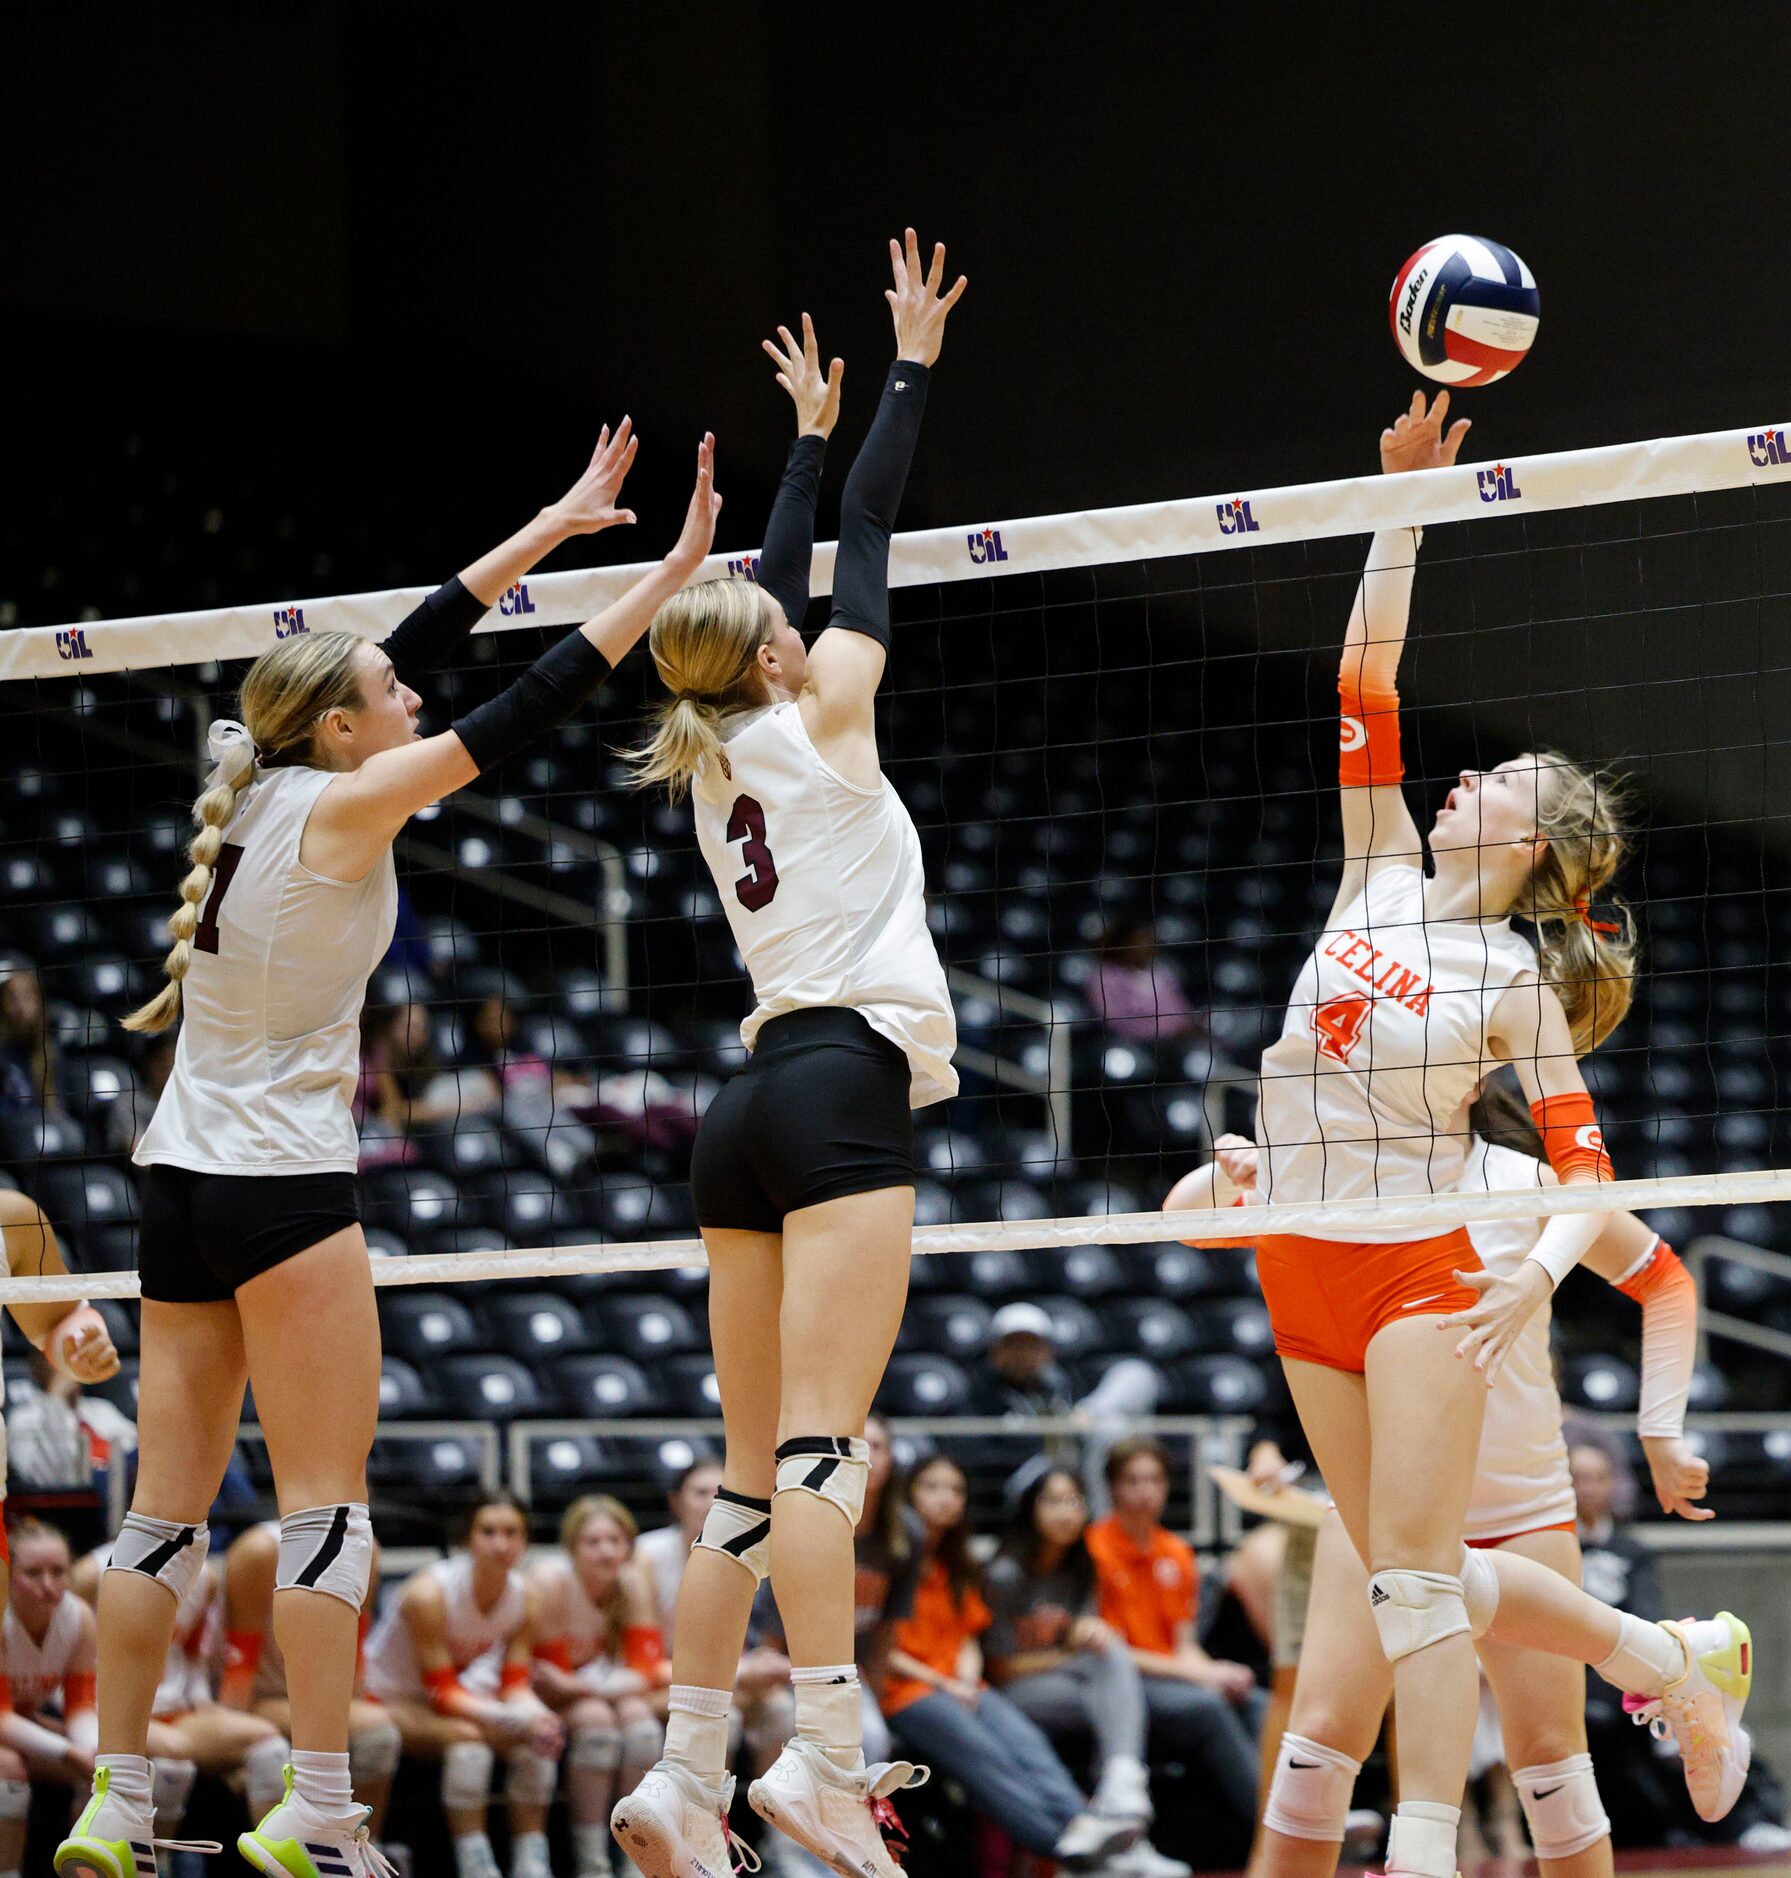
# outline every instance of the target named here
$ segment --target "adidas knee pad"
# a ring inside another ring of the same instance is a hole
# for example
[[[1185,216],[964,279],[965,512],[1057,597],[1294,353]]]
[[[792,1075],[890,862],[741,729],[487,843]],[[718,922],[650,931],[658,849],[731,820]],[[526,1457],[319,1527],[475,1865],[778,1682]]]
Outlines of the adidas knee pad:
[[[494,1751],[482,1741],[456,1741],[444,1750],[442,1767],[441,1800],[445,1809],[466,1811],[481,1810],[489,1804],[495,1761]]]
[[[402,1735],[395,1723],[383,1720],[351,1735],[348,1746],[351,1781],[358,1784],[363,1781],[388,1779],[396,1773],[402,1754]]]
[[[651,1768],[660,1757],[664,1741],[664,1728],[655,1718],[643,1717],[627,1723],[621,1733],[621,1765],[631,1768]]]
[[[577,1727],[571,1731],[567,1753],[568,1768],[605,1773],[615,1772],[622,1763],[622,1734],[612,1727]]]
[[[1487,1552],[1464,1546],[1460,1578],[1470,1633],[1476,1640],[1484,1636],[1492,1626],[1499,1603],[1499,1583],[1496,1569]]]
[[[756,1583],[763,1583],[770,1573],[770,1501],[739,1494],[721,1487],[708,1513],[695,1545],[724,1554],[753,1573]]]
[[[511,1748],[506,1755],[506,1778],[505,1797],[509,1803],[544,1808],[552,1804],[557,1786],[557,1758],[542,1755],[523,1742]]]
[[[776,1449],[776,1493],[808,1492],[836,1506],[855,1530],[862,1513],[868,1476],[869,1445],[861,1438],[837,1436],[794,1437]]]
[[[1512,1771],[1537,1859],[1546,1861],[1572,1858],[1610,1834],[1610,1823],[1602,1805],[1590,1755],[1583,1753],[1555,1762]]]
[[[1262,1823],[1282,1835],[1299,1839],[1340,1844],[1344,1838],[1348,1813],[1360,1764],[1337,1750],[1290,1732],[1283,1734]]]
[[[246,1795],[252,1816],[257,1820],[280,1804],[284,1796],[285,1769],[291,1754],[290,1744],[285,1737],[277,1735],[256,1742],[246,1751],[243,1764]]]
[[[178,1606],[190,1592],[204,1567],[209,1547],[209,1528],[204,1522],[186,1526],[132,1512],[127,1513],[111,1549],[107,1570],[131,1570],[156,1580],[172,1594]]]
[[[364,1604],[370,1580],[373,1541],[368,1508],[363,1502],[304,1509],[281,1518],[276,1590],[303,1589],[336,1597],[359,1612]]]
[[[1470,1627],[1461,1579],[1454,1575],[1396,1568],[1374,1572],[1369,1583],[1370,1604],[1386,1658],[1393,1663],[1456,1635],[1469,1634]]]
[[[152,1803],[154,1811],[170,1825],[176,1825],[184,1817],[197,1776],[197,1765],[192,1761],[157,1758],[152,1765]]]

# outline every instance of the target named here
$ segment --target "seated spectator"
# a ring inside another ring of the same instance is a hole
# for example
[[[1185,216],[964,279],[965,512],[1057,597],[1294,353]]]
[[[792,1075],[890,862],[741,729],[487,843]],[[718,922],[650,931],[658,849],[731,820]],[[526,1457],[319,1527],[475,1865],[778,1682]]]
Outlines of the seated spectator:
[[[518,1567],[529,1542],[525,1510],[513,1497],[493,1494],[474,1505],[463,1529],[464,1545],[448,1558],[417,1571],[379,1617],[367,1646],[365,1688],[399,1726],[405,1754],[442,1763],[441,1797],[454,1841],[458,1878],[499,1878],[486,1827],[496,1751],[506,1754],[506,1800],[511,1830],[511,1878],[551,1878],[545,1830],[565,1728],[531,1688],[532,1596]]]
[[[40,979],[37,971],[29,966],[7,972],[0,980],[0,1110],[40,1109],[62,1113],[59,1053],[49,1031]]]
[[[905,1609],[892,1615],[880,1699],[898,1749],[963,1785],[972,1806],[988,1814],[1015,1844],[1073,1869],[1151,1871],[1159,1878],[1188,1869],[1149,1853],[1137,1817],[1103,1818],[1079,1790],[1042,1730],[1005,1696],[986,1685],[978,1638],[994,1621],[980,1590],[981,1573],[972,1553],[966,1477],[954,1461],[937,1455],[917,1468],[905,1499],[923,1522],[924,1534]],[[1119,1856],[1135,1846],[1144,1857]]]
[[[1203,1033],[1205,1027],[1193,1007],[1174,967],[1158,955],[1155,927],[1150,918],[1124,914],[1111,922],[1100,946],[1097,967],[1084,987],[1091,1011],[1117,1037],[1154,1046]]]
[[[70,1591],[71,1552],[62,1533],[27,1518],[13,1528],[11,1593],[0,1628],[0,1878],[17,1878],[22,1865],[30,1795],[25,1780],[70,1788],[70,1818],[85,1804],[99,1738],[96,1699],[97,1631],[93,1612]]]
[[[276,1636],[275,1589],[281,1533],[277,1519],[253,1525],[229,1546],[224,1561],[225,1661],[218,1694],[223,1706],[259,1716],[285,1735],[290,1731],[290,1709],[284,1663]],[[355,1800],[369,1809],[369,1835],[376,1843],[382,1838],[387,1806],[401,1751],[401,1736],[392,1718],[363,1694],[364,1664],[357,1664],[357,1684],[349,1715],[348,1753]],[[376,1546],[362,1613],[363,1637],[378,1602],[379,1558]]]
[[[90,1543],[105,1534],[104,1509],[110,1469],[127,1466],[138,1441],[134,1422],[104,1397],[87,1394],[76,1378],[55,1367],[35,1348],[29,1358],[29,1382],[14,1393],[6,1414],[9,1492],[19,1496],[73,1496],[67,1508],[69,1525]]]
[[[453,1080],[444,1078],[434,1047],[432,1013],[427,1005],[415,1002],[393,1006],[370,1006],[363,1012],[361,1068],[353,1106],[361,1138],[360,1166],[398,1165],[415,1157],[409,1140],[414,1130],[455,1121],[462,1108]]]
[[[1196,1639],[1198,1570],[1192,1548],[1161,1525],[1169,1493],[1169,1460],[1161,1446],[1146,1437],[1116,1444],[1106,1463],[1115,1512],[1087,1529],[1084,1540],[1096,1570],[1100,1617],[1123,1638],[1143,1676],[1152,1762],[1172,1760],[1204,1771],[1219,1802],[1246,1831],[1254,1823],[1258,1772],[1257,1734],[1266,1698],[1248,1667],[1209,1656]]]
[[[609,1496],[593,1495],[574,1501],[562,1518],[559,1553],[536,1564],[527,1575],[534,1602],[533,1687],[568,1730],[567,1788],[579,1878],[611,1878],[610,1814],[617,1798],[629,1794],[658,1759],[665,1739],[661,1705],[670,1676],[650,1580],[628,1570],[638,1528],[625,1507]]]
[[[992,1681],[1060,1747],[1092,1737],[1098,1774],[1091,1805],[1104,1817],[1134,1820],[1141,1830],[1153,1817],[1145,1761],[1147,1714],[1142,1676],[1121,1636],[1096,1614],[1098,1590],[1094,1563],[1086,1544],[1087,1504],[1076,1477],[1063,1468],[1046,1466],[1017,1493],[1002,1544],[986,1576],[987,1598],[995,1620],[985,1635],[984,1650]]]

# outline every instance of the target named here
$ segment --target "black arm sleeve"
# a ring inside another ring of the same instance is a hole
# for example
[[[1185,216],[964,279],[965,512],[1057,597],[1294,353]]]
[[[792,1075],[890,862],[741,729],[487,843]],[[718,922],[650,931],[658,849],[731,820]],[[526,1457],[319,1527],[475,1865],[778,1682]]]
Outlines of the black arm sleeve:
[[[759,563],[758,584],[777,599],[790,626],[800,632],[809,601],[816,505],[825,455],[826,438],[808,434],[793,441],[767,527]]]
[[[428,595],[382,643],[400,681],[414,688],[417,680],[439,668],[457,653],[489,607],[466,589],[458,575]]]
[[[574,631],[551,647],[500,694],[457,719],[451,726],[483,773],[562,722],[591,697],[613,668],[582,631]]]
[[[874,638],[887,649],[891,636],[888,590],[888,549],[925,407],[928,369],[909,360],[892,363],[876,416],[845,484],[833,592],[833,625]]]

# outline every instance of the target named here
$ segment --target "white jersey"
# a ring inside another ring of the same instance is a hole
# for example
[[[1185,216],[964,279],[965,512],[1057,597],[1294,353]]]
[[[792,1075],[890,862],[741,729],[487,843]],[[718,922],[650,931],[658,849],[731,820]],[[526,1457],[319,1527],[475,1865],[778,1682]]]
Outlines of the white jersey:
[[[557,1613],[554,1635],[566,1639],[573,1668],[580,1668],[600,1658],[620,1658],[622,1641],[619,1628],[612,1625],[608,1614],[591,1599],[569,1558],[562,1556],[548,1559],[540,1569],[539,1581],[546,1605]]]
[[[34,1640],[9,1603],[0,1626],[4,1655],[4,1674],[13,1709],[30,1718],[45,1709],[60,1709],[66,1679],[72,1674],[95,1674],[97,1661],[96,1638],[83,1620],[86,1607],[72,1592],[65,1592],[52,1614],[42,1640]]]
[[[490,1610],[481,1609],[473,1592],[474,1562],[470,1553],[464,1552],[422,1568],[440,1584],[444,1605],[446,1646],[456,1673],[467,1687],[485,1695],[498,1692],[505,1650],[527,1620],[527,1595],[522,1575],[512,1569],[500,1598]],[[427,1700],[427,1691],[399,1596],[389,1601],[367,1643],[364,1685],[368,1695],[378,1701]]]
[[[822,1007],[849,1007],[903,1050],[911,1067],[911,1104],[919,1108],[957,1093],[955,1018],[943,970],[926,921],[924,868],[913,821],[887,777],[871,789],[850,783],[825,763],[811,742],[797,703],[784,701],[739,721],[728,737],[724,762],[706,762],[693,782],[694,827],[754,987],[755,1007],[740,1032],[749,1051],[766,1020],[791,1011]]]
[[[662,1638],[668,1657],[673,1645],[674,1619],[678,1593],[690,1553],[680,1526],[675,1523],[640,1534],[635,1546],[636,1556],[646,1561],[651,1571],[656,1592]]]
[[[1462,1178],[1469,1138],[1456,1119],[1496,1060],[1488,1053],[1487,1028],[1497,1002],[1512,985],[1536,970],[1535,953],[1504,920],[1426,919],[1421,869],[1382,867],[1320,937],[1297,980],[1281,1034],[1262,1058],[1258,1118],[1258,1200],[1300,1202],[1419,1196],[1453,1190]],[[1392,1243],[1414,1236],[1407,1226],[1384,1226],[1345,1235],[1363,1243]]]
[[[215,1699],[214,1670],[220,1659],[222,1640],[219,1580],[209,1564],[199,1572],[177,1608],[174,1629],[151,1710],[156,1719],[179,1717]]]
[[[172,1075],[134,1157],[137,1163],[232,1175],[356,1171],[359,1142],[351,1107],[359,1070],[359,1024],[367,980],[390,944],[396,920],[396,879],[389,851],[362,881],[345,884],[304,867],[298,854],[306,822],[334,773],[294,766],[267,771],[240,797],[225,836],[182,988],[183,1012]]]

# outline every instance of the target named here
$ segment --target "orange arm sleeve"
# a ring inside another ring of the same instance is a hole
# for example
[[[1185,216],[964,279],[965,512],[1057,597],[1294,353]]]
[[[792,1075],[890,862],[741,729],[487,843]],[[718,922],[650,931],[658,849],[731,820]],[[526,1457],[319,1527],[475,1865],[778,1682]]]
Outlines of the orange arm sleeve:
[[[1541,1134],[1550,1163],[1564,1183],[1589,1171],[1599,1182],[1616,1179],[1589,1094],[1578,1092],[1542,1098],[1531,1104],[1531,1114]]]
[[[1361,685],[1356,678],[1346,675],[1339,678],[1340,707],[1339,780],[1343,788],[1397,786],[1403,779],[1398,692],[1394,686]]]

